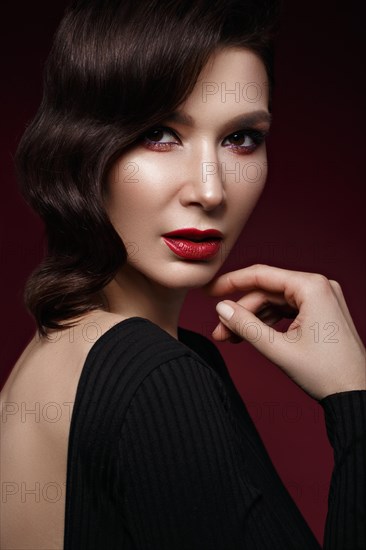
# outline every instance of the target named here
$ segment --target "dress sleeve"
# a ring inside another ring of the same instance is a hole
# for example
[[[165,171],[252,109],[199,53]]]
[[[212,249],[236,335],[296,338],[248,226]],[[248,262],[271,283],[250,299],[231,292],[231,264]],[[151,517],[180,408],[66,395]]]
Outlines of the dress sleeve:
[[[366,550],[366,390],[357,390],[333,394],[326,397],[319,402],[324,410],[327,433],[334,452],[334,465],[328,498],[328,509],[324,537],[324,550]]]
[[[171,360],[154,369],[140,385],[131,402],[123,423],[119,445],[121,490],[125,520],[137,550],[169,550],[243,550],[250,547],[246,540],[246,521],[262,497],[261,491],[248,480],[237,448],[235,431],[231,425],[227,397],[218,375],[196,358],[187,357]]]

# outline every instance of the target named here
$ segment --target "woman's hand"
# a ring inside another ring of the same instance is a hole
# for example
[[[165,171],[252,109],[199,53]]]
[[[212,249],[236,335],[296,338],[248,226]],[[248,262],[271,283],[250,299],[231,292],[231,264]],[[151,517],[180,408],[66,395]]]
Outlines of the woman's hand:
[[[237,301],[225,300],[216,306],[220,322],[212,334],[215,339],[221,341],[228,339],[233,342],[246,340],[277,365],[298,385],[314,399],[320,400],[328,395],[340,392],[354,390],[366,390],[366,377],[365,348],[356,330],[348,309],[339,283],[319,274],[288,270],[261,264],[257,264],[221,275],[203,288],[212,296],[218,296],[244,290],[244,296]],[[278,332],[271,326],[284,317],[294,318],[286,332]],[[224,318],[224,310],[220,310],[220,304],[225,304],[233,309],[232,317]]]

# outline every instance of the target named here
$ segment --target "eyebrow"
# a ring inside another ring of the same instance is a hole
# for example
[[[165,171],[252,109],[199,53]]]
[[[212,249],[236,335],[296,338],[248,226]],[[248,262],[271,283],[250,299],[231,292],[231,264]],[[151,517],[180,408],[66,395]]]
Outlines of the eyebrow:
[[[262,110],[256,110],[235,117],[226,123],[225,126],[231,126],[233,125],[244,126],[256,125],[263,122],[270,125],[272,121],[272,115],[268,111]],[[168,121],[174,121],[190,127],[194,127],[195,123],[194,118],[182,111],[174,111],[165,119]]]

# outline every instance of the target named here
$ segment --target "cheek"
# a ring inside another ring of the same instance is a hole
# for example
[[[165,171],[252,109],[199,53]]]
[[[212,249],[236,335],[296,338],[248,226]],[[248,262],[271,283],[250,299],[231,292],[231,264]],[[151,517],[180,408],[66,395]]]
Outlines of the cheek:
[[[227,196],[229,219],[235,225],[243,226],[249,217],[256,205],[264,189],[268,173],[265,153],[263,156],[239,162],[237,169],[240,176],[227,182]]]
[[[119,160],[110,172],[107,179],[107,187],[105,195],[105,204],[107,212],[111,219],[112,223],[121,227],[125,221],[136,220],[141,220],[141,216],[145,216],[145,212],[151,211],[154,202],[160,196],[148,175],[148,171],[144,166],[132,159],[125,158]]]
[[[180,164],[174,163],[171,156],[159,159],[155,157],[132,155],[118,162],[110,173],[109,184],[110,194],[117,198],[121,196],[131,204],[136,203],[135,199],[142,199],[159,201],[159,197],[169,192],[172,187],[171,183],[179,172]]]

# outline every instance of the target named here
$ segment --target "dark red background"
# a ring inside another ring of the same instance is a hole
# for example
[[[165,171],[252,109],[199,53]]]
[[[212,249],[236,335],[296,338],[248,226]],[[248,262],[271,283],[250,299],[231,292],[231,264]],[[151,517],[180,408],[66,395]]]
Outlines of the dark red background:
[[[363,229],[364,225],[365,87],[362,52],[363,20],[360,15],[362,3],[323,1],[294,2],[286,0],[281,34],[277,42],[276,78],[277,82],[274,99],[274,123],[268,143],[269,176],[264,194],[222,272],[258,263],[264,263],[282,268],[321,273],[340,282],[349,308],[361,338],[365,341],[365,262]],[[13,169],[12,158],[18,141],[28,120],[33,116],[41,98],[41,72],[54,32],[67,2],[39,0],[20,4],[2,3],[3,37],[2,101],[1,194],[2,335],[0,387],[36,328],[22,304],[22,291],[25,280],[42,256],[42,224],[23,202],[17,190]],[[333,463],[332,450],[327,440],[321,407],[288,379],[281,371],[247,343],[237,344],[217,344],[258,428],[282,478],[321,543],[327,507],[327,495]],[[209,336],[217,321],[214,306],[218,300],[204,297],[199,290],[194,290],[185,304],[180,324]]]

